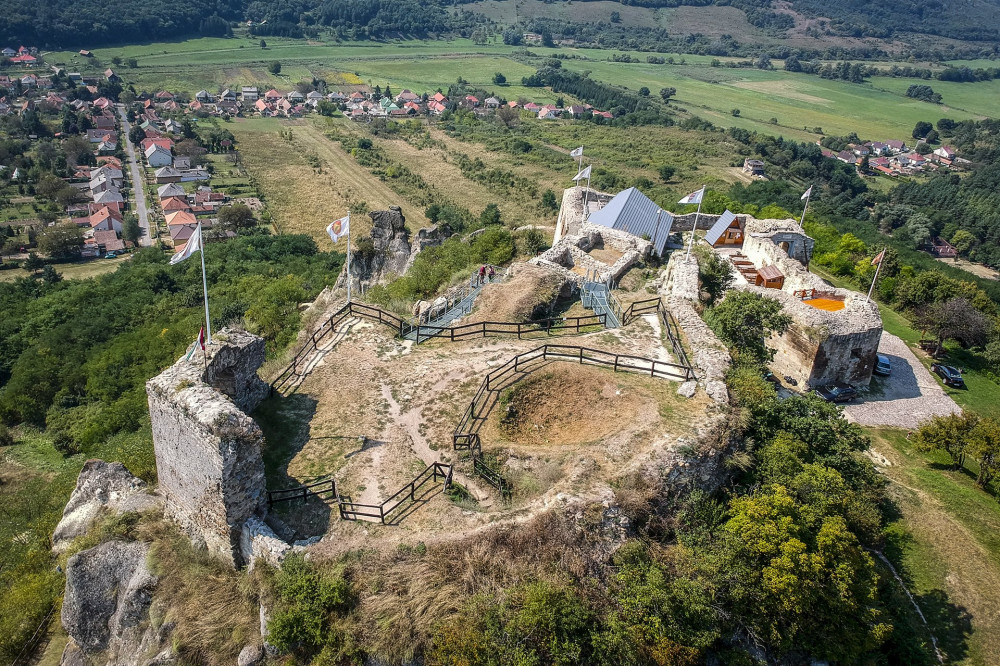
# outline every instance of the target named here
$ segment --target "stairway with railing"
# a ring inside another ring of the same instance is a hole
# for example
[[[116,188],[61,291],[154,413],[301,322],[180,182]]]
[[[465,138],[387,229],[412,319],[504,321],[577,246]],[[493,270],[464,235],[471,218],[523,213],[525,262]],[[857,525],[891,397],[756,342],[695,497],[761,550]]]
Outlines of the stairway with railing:
[[[581,288],[581,302],[585,308],[593,310],[596,315],[606,315],[606,328],[618,328],[623,325],[621,304],[611,291],[610,285],[606,282],[600,282],[586,281]]]
[[[461,317],[471,313],[474,302],[486,284],[498,283],[504,280],[507,274],[506,270],[495,266],[487,266],[487,271],[481,279],[478,273],[473,274],[465,285],[459,290],[447,298],[444,305],[435,309],[428,309],[428,319],[418,315],[417,326],[413,326],[402,337],[418,343],[434,337],[431,331],[437,331],[449,328],[452,323]],[[427,333],[422,333],[420,329],[425,329]]]

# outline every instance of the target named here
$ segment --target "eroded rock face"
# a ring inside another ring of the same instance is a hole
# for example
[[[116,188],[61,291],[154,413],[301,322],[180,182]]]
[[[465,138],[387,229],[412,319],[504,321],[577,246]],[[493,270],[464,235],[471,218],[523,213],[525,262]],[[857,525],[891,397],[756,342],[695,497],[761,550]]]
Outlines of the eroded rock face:
[[[372,223],[370,238],[373,247],[366,252],[357,246],[352,256],[351,274],[356,286],[359,282],[376,283],[381,281],[390,274],[400,275],[405,271],[411,255],[411,247],[408,233],[405,227],[405,219],[399,206],[391,206],[387,211],[373,211],[369,213]]]
[[[148,569],[146,562],[150,545],[139,542],[122,542],[112,541],[79,553],[70,558],[67,564],[65,595],[61,615],[63,626],[80,652],[87,656],[96,655],[106,651],[109,664],[138,664],[144,628],[157,579]],[[78,663],[79,657],[74,650],[68,650],[63,663]]]
[[[53,549],[57,552],[63,552],[75,538],[87,532],[103,509],[118,513],[129,511],[141,511],[161,505],[161,499],[146,493],[146,484],[128,472],[121,462],[110,463],[94,459],[86,462],[80,474],[75,488],[53,535]]]

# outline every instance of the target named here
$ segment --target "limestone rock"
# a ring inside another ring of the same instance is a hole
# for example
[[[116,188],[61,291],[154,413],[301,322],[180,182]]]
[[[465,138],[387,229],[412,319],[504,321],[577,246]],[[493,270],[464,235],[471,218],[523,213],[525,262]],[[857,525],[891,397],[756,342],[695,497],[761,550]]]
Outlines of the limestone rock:
[[[257,666],[263,662],[265,654],[261,645],[252,644],[244,647],[241,651],[238,657],[238,666]]]
[[[681,384],[677,391],[678,394],[684,397],[690,398],[694,396],[697,389],[697,382],[693,380],[688,380]]]
[[[84,655],[92,655],[107,650],[110,663],[136,663],[143,633],[140,628],[147,621],[151,595],[158,581],[145,564],[150,546],[144,543],[112,541],[79,553],[70,558],[67,564],[65,593],[61,616],[63,627]]]
[[[159,505],[160,501],[157,497],[147,494],[145,482],[133,476],[120,462],[110,463],[93,459],[86,462],[78,478],[76,486],[64,510],[63,516],[53,533],[53,549],[57,552],[64,552],[74,538],[82,535],[91,527],[103,508],[114,512],[141,511]]]
[[[241,535],[241,551],[243,559],[252,569],[258,559],[262,560],[275,567],[279,566],[292,547],[275,533],[267,523],[256,517],[252,517],[243,524]]]

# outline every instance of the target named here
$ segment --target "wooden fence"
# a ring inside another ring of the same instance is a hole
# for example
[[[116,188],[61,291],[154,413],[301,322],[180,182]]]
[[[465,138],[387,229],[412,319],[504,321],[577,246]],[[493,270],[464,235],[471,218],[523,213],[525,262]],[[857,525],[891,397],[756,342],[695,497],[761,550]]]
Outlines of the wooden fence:
[[[409,483],[378,505],[357,503],[343,498],[338,498],[339,513],[341,518],[347,520],[356,520],[360,518],[377,518],[384,525],[387,518],[407,501],[413,502],[417,501],[417,491],[429,482],[437,483],[439,476],[444,483],[444,489],[447,490],[451,485],[453,477],[453,466],[438,462],[434,462],[426,468]]]
[[[342,322],[351,317],[360,317],[391,327],[399,337],[406,337],[413,331],[417,343],[431,339],[441,339],[452,342],[478,337],[486,337],[490,335],[512,335],[521,339],[526,335],[540,333],[551,334],[557,331],[571,331],[575,334],[584,333],[596,328],[605,326],[606,315],[592,315],[575,317],[550,318],[525,322],[500,322],[490,321],[443,327],[416,324],[376,307],[352,301],[335,312],[318,327],[271,383],[271,393],[282,390],[300,375],[299,369],[307,363],[309,357],[330,333],[334,331]]]
[[[310,495],[322,499],[325,493],[330,493],[329,499],[337,500],[339,496],[337,490],[336,482],[333,478],[310,484],[293,488],[270,491],[268,493],[268,504],[269,508],[276,504],[300,499],[305,503]]]
[[[338,491],[335,478],[293,488],[271,491],[267,494],[269,507],[279,503],[301,499],[304,503],[311,495],[320,499],[328,499],[337,504],[340,519],[355,520],[359,518],[376,518],[385,525],[387,517],[398,509],[408,500],[412,502],[417,500],[417,492],[428,482],[436,483],[439,478],[443,481],[445,491],[451,486],[453,475],[453,466],[438,462],[432,463],[406,485],[380,504],[374,505],[357,503],[341,496]],[[322,496],[327,493],[331,494],[327,498]]]

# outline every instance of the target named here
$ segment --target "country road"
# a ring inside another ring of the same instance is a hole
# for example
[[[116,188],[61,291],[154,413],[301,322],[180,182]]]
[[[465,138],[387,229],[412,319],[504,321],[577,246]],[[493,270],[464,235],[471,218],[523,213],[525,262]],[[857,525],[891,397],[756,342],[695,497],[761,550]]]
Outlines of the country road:
[[[139,244],[149,247],[152,243],[152,237],[149,226],[149,220],[145,197],[144,183],[136,154],[136,149],[130,138],[130,128],[125,111],[124,106],[119,104],[117,108],[122,122],[122,131],[125,140],[126,150],[130,163],[132,187],[136,203],[136,211],[140,226],[144,232]]]

